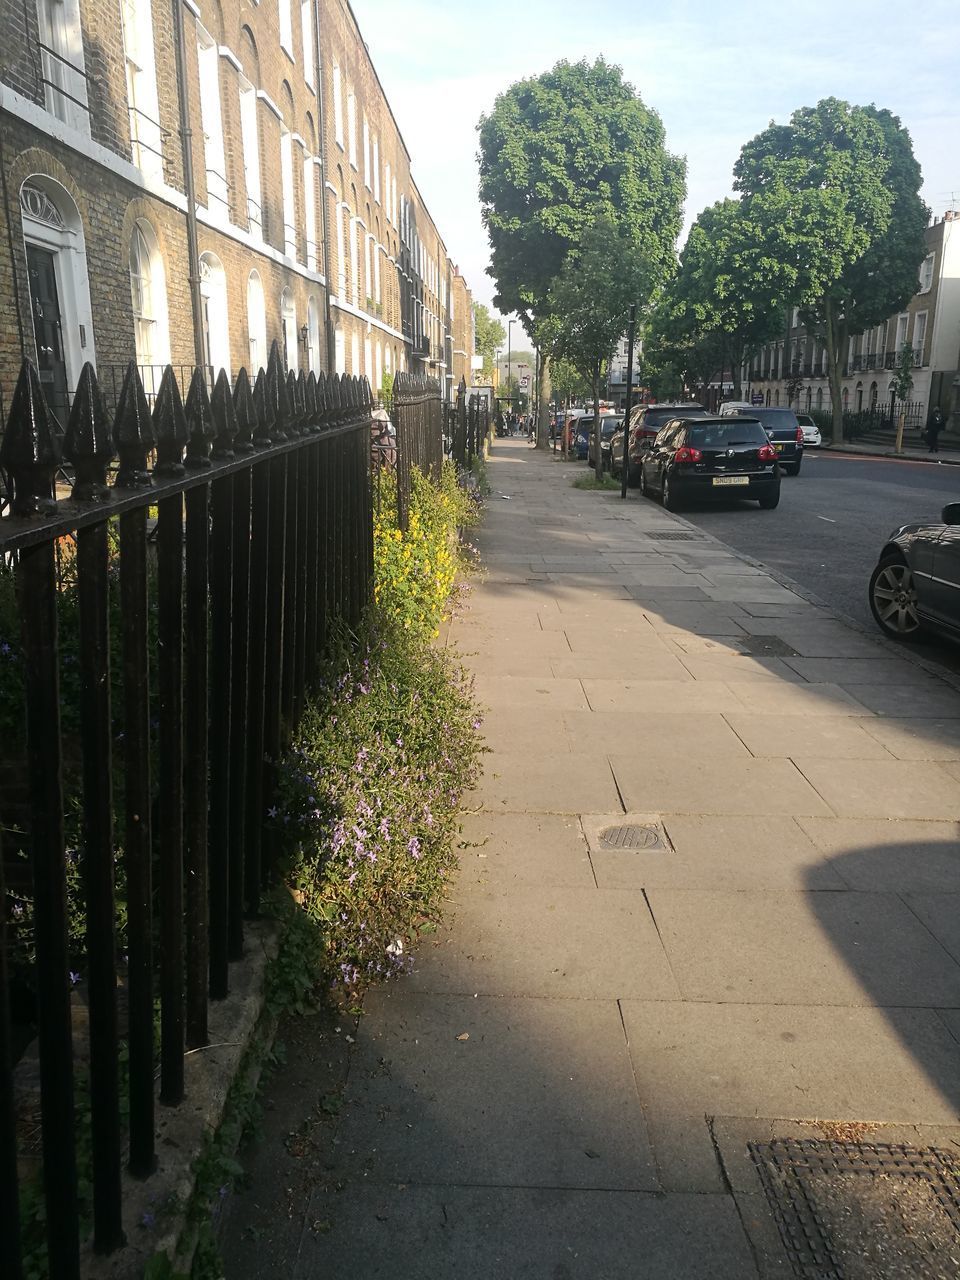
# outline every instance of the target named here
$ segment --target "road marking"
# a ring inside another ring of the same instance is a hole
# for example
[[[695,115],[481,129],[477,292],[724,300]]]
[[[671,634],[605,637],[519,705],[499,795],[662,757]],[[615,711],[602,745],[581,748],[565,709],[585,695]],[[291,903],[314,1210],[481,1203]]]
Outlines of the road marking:
[[[832,523],[836,523],[836,520],[821,515],[817,515],[816,519],[817,518]]]

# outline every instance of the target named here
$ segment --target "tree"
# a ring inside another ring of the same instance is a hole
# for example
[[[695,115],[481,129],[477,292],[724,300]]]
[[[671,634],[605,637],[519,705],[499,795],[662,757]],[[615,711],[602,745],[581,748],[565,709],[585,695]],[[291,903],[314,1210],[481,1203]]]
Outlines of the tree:
[[[612,219],[601,216],[584,230],[580,254],[572,255],[560,277],[555,281],[550,294],[553,313],[557,316],[558,332],[554,347],[555,353],[569,360],[590,384],[593,395],[596,440],[595,461],[598,480],[603,477],[599,439],[601,382],[615,347],[625,331],[630,304],[638,298],[647,296],[651,287],[652,267],[625,234],[620,234]]]
[[[801,322],[826,348],[833,412],[833,437],[842,442],[841,374],[850,337],[880,322],[903,306],[916,290],[917,272],[925,254],[923,233],[930,213],[919,197],[921,176],[908,133],[889,111],[870,106],[860,108],[830,97],[793,113],[789,126],[772,124],[743,148],[735,169],[735,186],[743,195],[744,212],[770,265],[772,281],[785,301],[798,306]]]
[[[480,302],[473,302],[475,342],[475,352],[483,358],[482,374],[485,381],[491,381],[497,351],[506,343],[506,332],[502,323],[491,315],[488,308]]]
[[[719,360],[719,372],[728,364],[732,371],[735,398],[741,397],[740,370],[745,359],[781,331],[784,311],[776,285],[776,272],[772,272],[761,242],[738,200],[724,199],[703,210],[692,227],[680,259],[679,269],[667,289],[667,320],[675,342],[686,341],[690,356],[708,362]]]
[[[589,381],[583,377],[573,362],[561,356],[555,356],[552,361],[551,374],[553,392],[557,401],[566,401],[578,396],[583,396],[589,392]]]
[[[545,74],[515,83],[496,99],[493,109],[479,121],[480,200],[491,247],[491,274],[497,286],[494,303],[503,314],[516,313],[541,353],[541,411],[537,446],[547,447],[550,368],[557,332],[551,307],[552,285],[579,256],[586,228],[602,217],[611,221],[657,273],[671,268],[685,191],[685,162],[667,152],[661,118],[644,104],[618,68],[599,58],[594,63],[562,61]]]

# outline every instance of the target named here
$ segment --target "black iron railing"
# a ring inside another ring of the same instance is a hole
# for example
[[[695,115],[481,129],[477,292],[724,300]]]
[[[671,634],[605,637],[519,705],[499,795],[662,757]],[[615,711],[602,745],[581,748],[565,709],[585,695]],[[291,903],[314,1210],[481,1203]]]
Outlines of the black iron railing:
[[[0,463],[11,487],[9,513],[0,518],[0,572],[15,580],[22,668],[27,819],[23,836],[31,880],[48,1275],[72,1280],[81,1274],[77,1154],[64,813],[70,785],[82,810],[82,890],[87,929],[83,978],[89,1005],[93,1249],[110,1254],[125,1238],[122,1168],[149,1179],[156,1163],[154,1000],[160,998],[159,1100],[172,1106],[184,1102],[184,1051],[206,1044],[208,1002],[225,996],[244,941],[244,919],[257,914],[270,859],[264,822],[276,762],[302,710],[306,688],[335,620],[357,623],[373,586],[369,385],[357,377],[285,375],[276,344],[253,386],[241,370],[232,389],[223,371],[209,394],[204,371],[196,369],[183,402],[173,369],[166,369],[151,409],[137,367],[131,363],[111,415],[92,367],[85,365],[62,438],[31,363],[23,364],[0,447]],[[0,1255],[5,1280],[21,1277],[10,1017],[5,976],[6,938],[0,933]],[[76,540],[74,602],[79,613],[79,727],[61,723],[60,652],[65,587],[57,571],[57,546],[65,538]],[[114,859],[125,879],[127,958],[119,959]],[[119,1070],[121,1031],[128,1047],[129,1120],[122,1125]],[[62,450],[75,469],[72,493],[58,502],[55,482]],[[12,930],[0,879],[0,929]],[[107,485],[107,468],[116,453],[120,460],[114,483]],[[156,512],[156,549],[147,537]]]
[[[422,375],[399,372],[394,378],[393,403],[397,434],[397,507],[399,528],[405,532],[408,528],[410,503],[413,481],[413,468],[417,467],[430,478],[438,481],[443,461],[443,415],[440,384],[437,379]]]

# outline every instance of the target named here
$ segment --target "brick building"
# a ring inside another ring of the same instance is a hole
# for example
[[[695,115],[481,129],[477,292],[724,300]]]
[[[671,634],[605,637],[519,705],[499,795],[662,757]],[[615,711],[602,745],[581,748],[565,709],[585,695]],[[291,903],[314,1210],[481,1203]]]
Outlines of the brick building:
[[[451,386],[472,344],[470,297],[414,184],[409,156],[350,7],[338,0],[89,0],[0,0],[5,38],[0,54],[0,172],[7,233],[0,245],[0,385],[10,386],[23,352],[36,360],[52,402],[64,406],[85,360],[92,360],[107,385],[135,357],[150,391],[163,365],[190,366],[200,354],[211,370],[258,369],[276,338],[289,367],[367,374],[376,391],[385,375],[404,368],[435,374]],[[189,217],[187,168],[192,168],[195,221]],[[183,32],[182,78],[178,75],[178,22]],[[182,137],[190,138],[189,167],[184,162]]]

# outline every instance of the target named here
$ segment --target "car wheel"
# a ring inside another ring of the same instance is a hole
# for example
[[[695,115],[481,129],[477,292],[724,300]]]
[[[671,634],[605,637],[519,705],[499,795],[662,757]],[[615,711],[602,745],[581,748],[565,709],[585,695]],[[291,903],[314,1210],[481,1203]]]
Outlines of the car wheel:
[[[646,498],[650,498],[651,495],[643,466],[638,469],[638,482],[641,495]]]
[[[917,592],[910,568],[899,555],[891,554],[883,558],[874,569],[869,586],[869,600],[872,613],[881,629],[889,638],[904,642],[917,642],[924,638],[924,629],[917,613]]]
[[[665,509],[672,512],[677,510],[679,505],[668,475],[664,474],[662,481],[662,490],[661,495],[662,503]]]
[[[801,468],[801,463],[798,462],[794,464],[784,465],[782,468],[785,474],[792,476],[799,476]]]
[[[780,499],[780,489],[779,484],[773,492],[764,494],[758,498],[760,508],[765,509],[774,509],[778,506]]]

